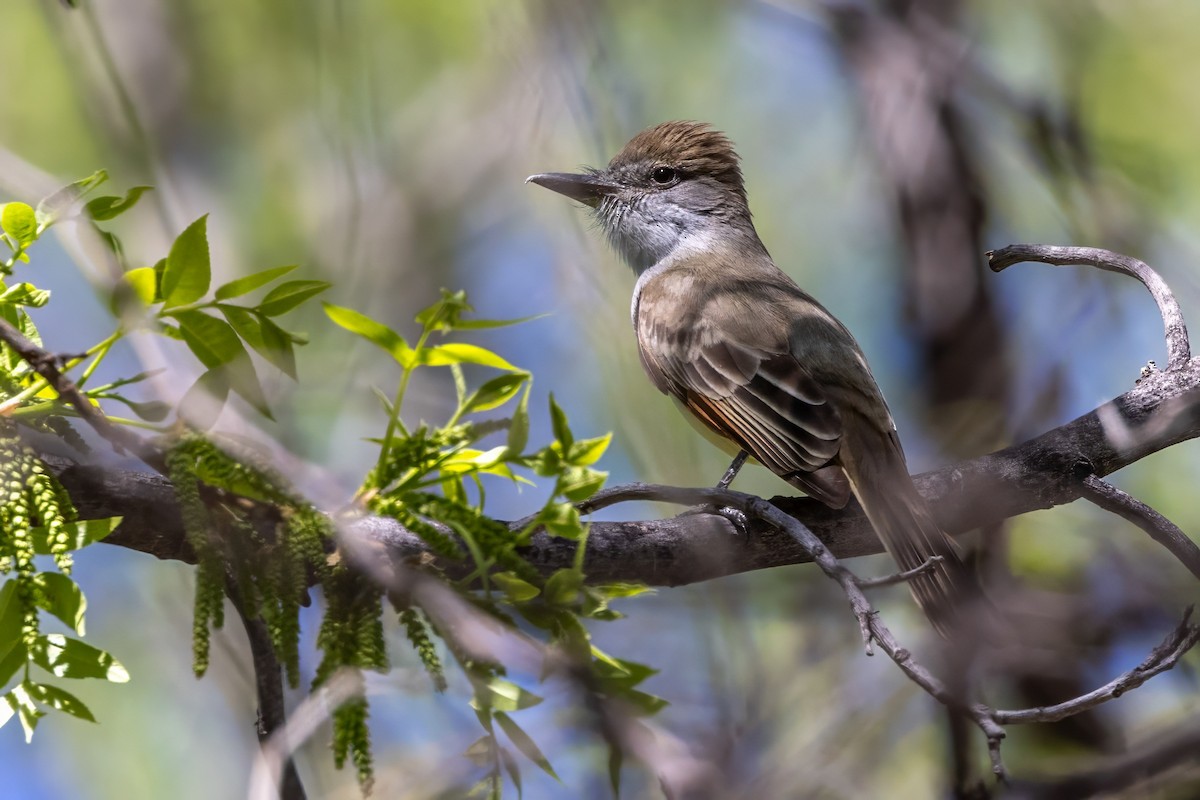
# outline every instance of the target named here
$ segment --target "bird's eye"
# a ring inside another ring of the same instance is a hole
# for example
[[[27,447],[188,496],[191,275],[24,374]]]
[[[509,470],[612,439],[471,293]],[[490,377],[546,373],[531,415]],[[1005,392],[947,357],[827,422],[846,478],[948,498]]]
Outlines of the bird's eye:
[[[666,185],[672,183],[677,179],[678,175],[676,170],[670,167],[665,166],[661,166],[654,169],[651,174],[651,179],[656,183],[660,185]]]

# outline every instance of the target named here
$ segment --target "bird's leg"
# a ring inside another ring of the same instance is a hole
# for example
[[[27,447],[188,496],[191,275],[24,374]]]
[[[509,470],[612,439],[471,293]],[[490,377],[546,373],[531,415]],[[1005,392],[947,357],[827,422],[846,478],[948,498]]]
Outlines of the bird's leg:
[[[715,488],[719,490],[724,490],[728,488],[750,455],[745,449],[739,451],[738,455],[734,458],[724,475],[718,483]]]
[[[724,517],[732,524],[736,531],[742,534],[749,534],[748,519],[742,511],[732,507],[714,504],[710,506],[701,506],[684,512],[681,516],[710,513]],[[748,451],[740,450],[715,488],[722,491],[727,489],[737,475],[749,456]]]

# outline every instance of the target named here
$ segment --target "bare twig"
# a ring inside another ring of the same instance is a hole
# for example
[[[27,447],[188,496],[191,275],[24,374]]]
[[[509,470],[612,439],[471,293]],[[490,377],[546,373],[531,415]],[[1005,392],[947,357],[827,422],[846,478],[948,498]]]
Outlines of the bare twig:
[[[160,453],[146,444],[139,436],[111,422],[100,409],[95,406],[59,368],[60,358],[40,347],[6,320],[0,319],[0,339],[7,344],[53,387],[60,396],[74,407],[79,416],[120,452],[129,452],[160,473],[166,469]]]
[[[858,578],[859,588],[868,589],[880,588],[906,582],[913,578],[930,571],[938,564],[944,560],[943,556],[935,555],[930,557],[923,563],[914,568],[889,575],[873,578]]]
[[[1083,497],[1098,506],[1135,524],[1174,555],[1195,577],[1200,578],[1200,548],[1179,527],[1153,508],[1094,475],[1089,475],[1083,479],[1084,488]]]
[[[1163,321],[1168,357],[1168,370],[1181,369],[1191,360],[1190,342],[1181,310],[1170,288],[1159,274],[1140,260],[1099,248],[1026,244],[1015,244],[986,253],[991,270],[999,272],[1016,263],[1031,261],[1063,266],[1088,265],[1134,277],[1146,286],[1158,306]]]
[[[1174,667],[1180,658],[1200,641],[1200,626],[1189,622],[1194,608],[1189,606],[1178,626],[1140,664],[1106,684],[1090,692],[1054,706],[1017,710],[993,710],[991,714],[998,724],[1005,725],[1058,721],[1098,706],[1140,686],[1154,676]]]

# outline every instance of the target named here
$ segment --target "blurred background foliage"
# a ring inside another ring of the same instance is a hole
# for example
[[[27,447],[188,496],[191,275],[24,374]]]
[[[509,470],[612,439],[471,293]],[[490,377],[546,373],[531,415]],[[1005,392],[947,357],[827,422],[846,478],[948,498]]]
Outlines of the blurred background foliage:
[[[550,316],[478,340],[536,375],[535,396],[553,390],[581,436],[615,430],[610,482],[714,483],[726,464],[643,379],[626,316],[633,278],[594,233],[584,212],[521,182],[528,173],[603,164],[637,130],[668,118],[707,119],[738,142],[758,230],[779,264],[841,317],[859,338],[894,409],[915,472],[1043,431],[1127,390],[1147,360],[1165,360],[1157,314],[1141,286],[1109,274],[1028,265],[995,277],[969,262],[994,321],[982,369],[998,388],[940,407],[931,359],[894,184],[881,161],[868,90],[853,58],[853,13],[899,20],[921,14],[941,27],[924,55],[952,64],[956,135],[974,177],[981,249],[1019,241],[1106,246],[1145,259],[1163,273],[1190,314],[1200,306],[1200,92],[1200,6],[1181,0],[981,0],[829,4],[784,0],[523,0],[342,0],[335,2],[155,0],[11,0],[3,5],[4,91],[0,93],[0,199],[35,200],[65,181],[107,168],[117,189],[147,182],[158,190],[120,223],[130,266],[153,265],[188,221],[208,212],[215,280],[298,262],[297,276],[334,281],[329,298],[411,333],[410,318],[444,287],[465,289],[482,317]],[[714,581],[625,602],[630,618],[596,627],[597,644],[663,670],[645,686],[673,703],[654,722],[726,773],[730,796],[930,797],[944,785],[947,763],[941,713],[887,661],[865,658],[841,594],[813,568],[796,567]],[[1,731],[0,759],[12,797],[234,797],[243,792],[253,752],[253,682],[240,632],[217,636],[209,679],[191,678],[189,568],[106,547],[81,554],[76,576],[91,599],[92,634],[128,666],[131,684],[79,688],[103,727],[55,718],[25,747],[15,727]],[[1022,588],[1019,602],[1054,618],[1079,620],[1072,659],[1051,660],[1049,703],[1133,666],[1196,592],[1184,569],[1124,522],[1081,505],[1026,516],[989,535],[988,558]],[[263,367],[278,422],[252,421],[258,432],[326,472],[293,471],[326,498],[350,491],[370,462],[381,415],[368,388],[392,381],[380,359],[312,312],[289,326],[311,332],[296,385]],[[462,690],[432,697],[416,663],[372,683],[379,796],[422,798],[469,783],[472,767],[460,754],[478,733]],[[1009,767],[1019,775],[1056,774],[1143,740],[1157,727],[1197,713],[1192,673],[1179,669],[1104,709],[1074,731],[1010,730]],[[55,319],[36,318],[51,348],[68,351],[107,333],[106,299],[114,265],[69,231],[43,252],[38,283],[57,292]],[[604,755],[565,693],[547,688],[548,702],[526,724],[569,787],[527,768],[525,797],[607,796]],[[1128,469],[1114,480],[1185,528],[1198,530],[1196,444],[1184,443]],[[356,797],[353,775],[332,773],[321,735],[300,756],[309,796]],[[441,420],[454,390],[434,380],[413,386],[411,416]],[[902,589],[878,599],[907,640],[921,641],[923,624]],[[490,512],[511,519],[537,507],[546,489],[495,489]],[[135,344],[109,367],[115,373],[172,363],[171,354]],[[1011,675],[994,689],[998,705],[1031,701],[1036,675]],[[899,75],[889,94],[898,115],[921,100],[921,84]],[[739,488],[771,496],[787,488],[762,470],[746,471]],[[628,797],[654,796],[654,775],[631,764],[625,775]],[[170,371],[155,389],[174,401],[195,376]],[[231,409],[219,427],[247,432],[252,413]],[[920,166],[926,139],[917,132],[902,154]],[[865,574],[888,571],[879,557],[853,566]]]

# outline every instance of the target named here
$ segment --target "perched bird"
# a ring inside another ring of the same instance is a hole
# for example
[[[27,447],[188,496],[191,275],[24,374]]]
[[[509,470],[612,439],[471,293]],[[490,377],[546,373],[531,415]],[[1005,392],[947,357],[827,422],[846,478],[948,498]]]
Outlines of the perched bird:
[[[848,329],[774,264],[753,226],[737,153],[728,137],[702,123],[675,120],[641,131],[601,171],[536,174],[527,180],[590,206],[609,240],[638,275],[632,302],[632,317],[643,367],[657,388],[674,398],[717,438],[726,440],[739,455],[719,486],[728,485],[748,454],[789,483],[832,508],[843,508],[853,492],[876,532],[902,570],[915,569],[937,554],[943,561],[909,581],[914,596],[939,631],[947,633],[969,579],[954,543],[937,525],[910,478],[895,424],[862,352]]]

